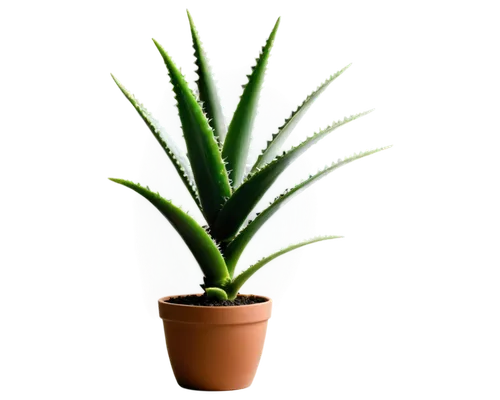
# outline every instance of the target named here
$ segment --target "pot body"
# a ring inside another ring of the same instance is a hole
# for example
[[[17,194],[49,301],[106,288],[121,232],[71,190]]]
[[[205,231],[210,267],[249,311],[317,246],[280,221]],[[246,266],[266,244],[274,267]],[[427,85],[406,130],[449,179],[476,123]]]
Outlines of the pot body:
[[[271,314],[272,303],[270,299],[265,302],[242,306],[214,307],[182,305],[164,302],[170,297],[159,298],[159,312],[163,322],[167,348],[172,368],[177,381],[180,386],[188,389],[217,391],[241,389],[250,386],[254,378],[263,349],[268,320]]]

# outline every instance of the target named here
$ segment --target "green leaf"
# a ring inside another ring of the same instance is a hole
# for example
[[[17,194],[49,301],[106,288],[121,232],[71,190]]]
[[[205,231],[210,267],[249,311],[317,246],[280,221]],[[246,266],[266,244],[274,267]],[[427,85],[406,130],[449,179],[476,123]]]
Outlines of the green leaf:
[[[226,133],[226,128],[215,82],[212,75],[207,57],[189,11],[187,11],[195,53],[197,72],[199,78],[197,82],[200,100],[203,104],[203,108],[207,115],[209,123],[212,128],[220,146],[223,144]]]
[[[244,86],[244,90],[230,124],[228,130],[227,136],[224,143],[222,155],[227,163],[227,169],[234,188],[237,188],[241,183],[243,179],[245,171],[253,124],[257,111],[257,106],[260,93],[264,78],[266,68],[270,53],[276,34],[280,20],[279,17],[249,77],[248,85]]]
[[[237,295],[240,289],[247,280],[261,268],[268,263],[276,258],[293,250],[304,246],[310,244],[315,243],[321,241],[339,238],[342,238],[342,236],[323,236],[304,241],[290,246],[270,255],[270,256],[264,258],[241,273],[227,286],[226,291],[229,299],[234,299]]]
[[[188,153],[203,210],[204,215],[209,225],[213,224],[226,199],[231,195],[231,190],[226,169],[221,157],[220,151],[212,130],[200,105],[197,101],[193,93],[189,88],[184,78],[164,49],[155,41],[154,42],[166,64],[177,102],[181,122]]]
[[[214,286],[222,285],[228,282],[229,276],[225,262],[217,246],[207,232],[191,217],[179,208],[175,206],[169,201],[163,198],[158,194],[151,191],[150,190],[132,182],[126,180],[110,178],[113,181],[129,188],[141,195],[154,205],[163,216],[167,219],[180,235],[192,253],[204,273],[207,282]]]
[[[300,120],[304,116],[306,112],[314,102],[336,78],[342,74],[352,64],[350,64],[345,67],[331,76],[325,81],[312,93],[308,96],[296,110],[292,112],[291,116],[285,120],[284,124],[279,128],[277,133],[273,134],[271,140],[267,142],[267,146],[263,151],[252,168],[251,172],[255,172],[259,168],[272,161],[279,153],[284,143]]]
[[[222,241],[226,241],[232,239],[244,221],[258,202],[278,177],[296,158],[329,133],[341,126],[360,117],[369,113],[368,111],[344,119],[333,124],[310,137],[297,146],[279,156],[272,162],[248,177],[246,181],[234,192],[230,199],[226,202],[217,219],[212,229],[212,233],[217,240]]]
[[[181,178],[192,197],[200,209],[201,211],[201,206],[197,192],[193,181],[192,170],[187,160],[177,148],[174,143],[170,140],[164,129],[160,124],[134,96],[111,74],[113,79],[121,91],[137,111],[166,153],[169,158],[172,162],[178,174]]]
[[[223,289],[215,287],[209,287],[205,289],[205,290],[208,297],[211,298],[219,300],[225,300],[229,299],[227,294]]]
[[[265,210],[258,214],[255,219],[248,224],[225,249],[224,255],[229,272],[232,277],[235,267],[242,253],[246,246],[255,234],[264,224],[268,219],[293,197],[304,190],[311,185],[331,172],[351,162],[383,150],[390,148],[391,146],[385,147],[364,152],[348,157],[343,160],[333,164],[311,176],[307,179],[290,190],[286,191],[276,198]]]

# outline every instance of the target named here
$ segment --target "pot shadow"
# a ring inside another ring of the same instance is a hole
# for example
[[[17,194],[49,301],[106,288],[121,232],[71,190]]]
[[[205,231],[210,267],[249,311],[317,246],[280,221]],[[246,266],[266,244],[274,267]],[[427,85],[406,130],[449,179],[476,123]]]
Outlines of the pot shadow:
[[[208,392],[201,390],[193,389],[175,384],[174,394],[175,393],[182,393],[186,394],[195,393],[198,399],[201,398],[198,396],[206,396],[207,400],[209,395],[212,400],[213,398],[213,394],[218,395],[217,399],[231,399],[233,394],[237,394],[242,392],[236,392],[232,393],[228,392]]]

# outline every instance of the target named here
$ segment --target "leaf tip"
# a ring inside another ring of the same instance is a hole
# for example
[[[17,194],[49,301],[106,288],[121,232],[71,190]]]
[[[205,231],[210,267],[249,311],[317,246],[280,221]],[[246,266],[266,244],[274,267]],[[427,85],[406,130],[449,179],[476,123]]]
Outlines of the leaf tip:
[[[190,24],[192,20],[193,22],[193,10],[191,8],[187,7],[184,11],[184,17]]]
[[[113,81],[115,85],[120,86],[120,82],[122,85],[123,83],[117,75],[112,71],[111,70],[108,74],[109,78]]]
[[[149,41],[153,46],[155,48],[158,50],[158,45],[159,47],[161,43],[160,42],[156,36],[151,36],[151,39],[150,37]]]

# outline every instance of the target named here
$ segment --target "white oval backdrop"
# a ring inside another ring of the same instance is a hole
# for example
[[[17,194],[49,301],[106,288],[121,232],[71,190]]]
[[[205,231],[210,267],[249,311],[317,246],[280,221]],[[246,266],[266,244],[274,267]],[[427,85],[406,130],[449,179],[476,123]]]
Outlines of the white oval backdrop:
[[[134,221],[136,236],[136,248],[146,306],[150,314],[156,313],[156,302],[158,297],[176,294],[197,293],[201,291],[200,285],[203,281],[203,275],[193,256],[179,235],[166,219],[144,199],[136,197],[134,204]],[[245,249],[236,267],[236,274],[249,266],[260,258],[288,243],[314,234],[315,198],[311,188],[282,208],[266,222]],[[149,136],[141,166],[141,181],[179,205],[202,225],[206,225],[206,221],[190,196],[166,155],[153,137]],[[274,298],[275,305],[292,280],[302,250],[276,259],[261,269],[242,287],[241,292],[265,294]],[[259,152],[294,106],[279,95],[274,89],[267,87],[263,91],[248,161],[249,166],[256,160]],[[311,170],[307,160],[303,157],[285,171],[263,197],[247,220],[252,219],[286,188],[297,182]],[[248,69],[244,68],[230,73],[217,74],[228,124],[237,104]],[[168,90],[156,113],[182,150],[186,149],[175,104]],[[285,148],[297,142],[296,136],[292,135]]]

